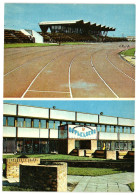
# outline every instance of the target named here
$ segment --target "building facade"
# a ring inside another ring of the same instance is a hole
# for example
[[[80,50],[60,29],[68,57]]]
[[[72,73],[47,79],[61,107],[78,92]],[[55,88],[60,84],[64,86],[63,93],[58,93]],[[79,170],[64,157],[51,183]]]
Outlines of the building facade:
[[[3,153],[25,153],[29,154],[38,153],[49,153],[55,151],[59,153],[70,154],[73,149],[91,149],[94,151],[98,149],[101,150],[105,149],[108,150],[134,150],[134,119],[123,118],[110,116],[99,115],[95,114],[83,113],[71,111],[60,110],[48,108],[43,108],[5,103],[3,111]],[[75,129],[71,134],[71,128]],[[65,134],[61,131],[61,130],[65,130]]]

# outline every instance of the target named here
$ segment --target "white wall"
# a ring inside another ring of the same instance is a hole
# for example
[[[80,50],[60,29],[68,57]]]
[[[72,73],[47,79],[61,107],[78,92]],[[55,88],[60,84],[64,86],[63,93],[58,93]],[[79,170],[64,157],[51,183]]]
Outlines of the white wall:
[[[111,133],[103,132],[99,132],[99,140],[117,140],[117,133]]]
[[[16,127],[3,127],[3,137],[16,137]]]
[[[35,36],[35,43],[43,43],[43,37],[38,33],[36,31],[32,30],[33,36],[34,38]]]
[[[45,108],[41,108],[33,107],[23,106],[19,105],[18,110],[18,115],[21,116],[33,117],[40,118],[38,117],[43,118],[49,118],[49,109]]]
[[[58,138],[58,130],[52,129],[50,129],[50,138]],[[64,147],[64,146],[63,145],[63,147]]]
[[[77,113],[77,121],[88,122],[94,123],[98,123],[98,115],[87,114],[83,113]]]
[[[39,129],[37,128],[20,128],[19,126],[18,131],[18,137],[31,138],[39,138]]]
[[[3,114],[14,115],[16,115],[16,105],[8,104],[3,104]]]
[[[117,117],[103,116],[99,115],[99,123],[104,124],[106,124],[117,125]]]
[[[131,119],[123,118],[118,118],[118,125],[131,126],[135,126],[135,120]]]
[[[134,134],[130,134],[120,133],[120,140],[135,140],[135,138]]]
[[[40,129],[40,138],[48,138],[49,136],[49,130],[47,129]]]
[[[54,110],[50,109],[50,119],[68,120],[75,121],[75,112],[71,112],[59,110]]]

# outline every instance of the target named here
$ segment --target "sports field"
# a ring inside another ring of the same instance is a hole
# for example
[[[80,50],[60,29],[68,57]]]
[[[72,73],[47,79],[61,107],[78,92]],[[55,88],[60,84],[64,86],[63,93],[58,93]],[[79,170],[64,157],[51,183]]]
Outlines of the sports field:
[[[98,43],[78,45],[67,45],[43,47],[9,48],[5,48],[4,57],[4,97],[7,98],[134,98],[135,92],[135,67],[123,60],[118,53],[124,49],[128,49],[127,46],[134,47],[134,43],[130,43]]]

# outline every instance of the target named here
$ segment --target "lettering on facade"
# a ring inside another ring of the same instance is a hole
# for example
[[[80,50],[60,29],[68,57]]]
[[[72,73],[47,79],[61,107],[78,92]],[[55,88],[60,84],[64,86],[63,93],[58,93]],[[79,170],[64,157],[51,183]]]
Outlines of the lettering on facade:
[[[97,132],[96,127],[90,127],[86,126],[88,127],[76,126],[71,125],[70,127],[69,125],[69,138],[77,138],[96,139],[97,137]]]

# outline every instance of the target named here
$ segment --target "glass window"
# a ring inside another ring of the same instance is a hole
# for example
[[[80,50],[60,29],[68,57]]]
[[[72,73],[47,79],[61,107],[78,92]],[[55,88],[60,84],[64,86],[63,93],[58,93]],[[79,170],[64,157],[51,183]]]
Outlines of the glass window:
[[[84,126],[84,123],[81,123],[79,124]]]
[[[79,123],[75,123],[75,125],[79,125]]]
[[[6,126],[6,117],[4,115],[3,120],[3,126]]]
[[[39,119],[33,119],[33,127],[35,128],[39,128]]]
[[[30,129],[31,125],[31,119],[27,118],[25,120],[25,127],[29,127]]]
[[[115,126],[115,132],[118,133],[119,131],[119,127],[117,126]]]
[[[41,128],[46,128],[46,120],[40,120]]]
[[[110,132],[110,126],[108,124],[106,127],[106,132]]]
[[[14,117],[8,117],[8,126],[14,126]]]
[[[54,121],[49,121],[49,128],[54,129]]]
[[[55,121],[55,129],[58,129],[58,126],[60,126],[60,121]]]
[[[122,126],[119,126],[119,132],[122,133]]]
[[[97,131],[100,132],[100,125],[97,125]]]
[[[101,125],[101,132],[105,132],[105,125]]]
[[[72,122],[67,122],[67,124],[72,125]]]
[[[131,129],[131,133],[133,133],[134,135],[135,131],[135,127],[132,127]]]
[[[61,125],[64,125],[68,123],[64,121],[62,121]]]
[[[114,126],[111,126],[111,132],[114,133]]]
[[[94,127],[97,125],[93,124],[89,124]]]
[[[17,118],[17,127],[24,127],[24,118]]]
[[[86,123],[86,126],[90,126],[90,124]]]

